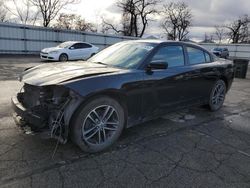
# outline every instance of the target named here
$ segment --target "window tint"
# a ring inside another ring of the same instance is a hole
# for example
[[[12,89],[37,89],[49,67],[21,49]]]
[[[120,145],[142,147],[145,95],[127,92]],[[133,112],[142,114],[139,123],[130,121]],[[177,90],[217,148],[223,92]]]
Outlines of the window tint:
[[[206,62],[205,56],[203,50],[201,50],[191,47],[187,47],[187,51],[189,59],[189,63],[192,64],[198,64]]]
[[[92,46],[88,44],[84,43],[79,43],[80,48],[91,48]]]
[[[79,49],[79,43],[76,43],[70,47],[74,47],[74,49]]]
[[[73,49],[79,49],[86,48],[90,48],[91,46],[91,45],[84,43],[77,43],[72,46],[73,47],[75,48]]]
[[[168,63],[168,67],[173,67],[180,66],[184,65],[184,57],[183,50],[182,46],[167,46],[159,49],[154,56],[153,55],[152,61],[155,60],[162,60],[167,62]]]
[[[211,58],[209,54],[205,52],[204,52],[206,60],[206,62],[211,62]]]

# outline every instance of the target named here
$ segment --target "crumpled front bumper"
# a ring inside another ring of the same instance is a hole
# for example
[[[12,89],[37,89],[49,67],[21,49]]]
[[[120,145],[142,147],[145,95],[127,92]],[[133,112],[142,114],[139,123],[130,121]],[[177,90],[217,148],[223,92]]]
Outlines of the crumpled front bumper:
[[[15,122],[18,126],[22,126],[25,124],[29,124],[31,128],[31,129],[35,129],[38,127],[40,127],[46,123],[46,120],[42,117],[36,114],[35,114],[28,109],[27,109],[19,102],[17,97],[15,96],[11,98],[12,110],[13,108],[14,112],[13,117]]]

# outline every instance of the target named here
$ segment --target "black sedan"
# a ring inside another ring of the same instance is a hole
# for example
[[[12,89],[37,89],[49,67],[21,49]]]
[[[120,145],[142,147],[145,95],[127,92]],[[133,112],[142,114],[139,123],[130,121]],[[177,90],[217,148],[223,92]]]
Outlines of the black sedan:
[[[47,64],[31,68],[23,72],[19,80],[25,83],[20,92],[12,100],[16,123],[21,127],[28,126],[35,132],[45,133],[65,144],[70,137],[82,150],[89,152],[96,152],[104,150],[115,142],[121,134],[123,129],[161,116],[168,112],[196,105],[206,105],[213,111],[219,110],[222,106],[227,92],[230,88],[234,77],[233,65],[231,61],[221,59],[217,60],[211,53],[199,46],[187,43],[170,41],[166,42],[155,40],[137,40],[118,43],[105,49],[85,62],[81,61],[73,63]]]

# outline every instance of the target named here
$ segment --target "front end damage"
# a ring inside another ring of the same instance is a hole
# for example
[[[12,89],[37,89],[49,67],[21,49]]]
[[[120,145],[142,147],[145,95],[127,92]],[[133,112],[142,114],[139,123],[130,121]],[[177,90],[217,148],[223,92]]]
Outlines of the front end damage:
[[[12,106],[14,110],[14,114],[13,114],[16,124],[22,128],[26,127],[30,127],[31,131],[35,133],[41,133],[52,138],[56,138],[58,140],[62,143],[67,143],[70,119],[73,113],[82,100],[81,97],[74,92],[65,87],[60,85],[40,86],[36,86],[25,84],[21,90],[17,95],[17,96],[12,98]]]

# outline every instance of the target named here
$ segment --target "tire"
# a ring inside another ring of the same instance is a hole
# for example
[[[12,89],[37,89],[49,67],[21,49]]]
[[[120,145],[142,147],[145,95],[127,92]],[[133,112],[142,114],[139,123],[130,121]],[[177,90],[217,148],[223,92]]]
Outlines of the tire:
[[[216,81],[215,85],[214,86],[211,91],[209,100],[209,104],[208,104],[211,111],[216,111],[220,109],[223,105],[225,99],[226,91],[226,85],[224,81],[220,79],[221,80]]]
[[[68,61],[68,57],[67,54],[64,53],[59,56],[59,60],[60,62],[64,62]]]
[[[83,151],[91,153],[99,152],[104,150],[111,146],[120,136],[124,127],[125,121],[124,109],[117,101],[109,97],[105,96],[101,96],[90,101],[86,104],[80,106],[73,118],[74,118],[71,125],[71,138],[74,143],[80,147]]]

